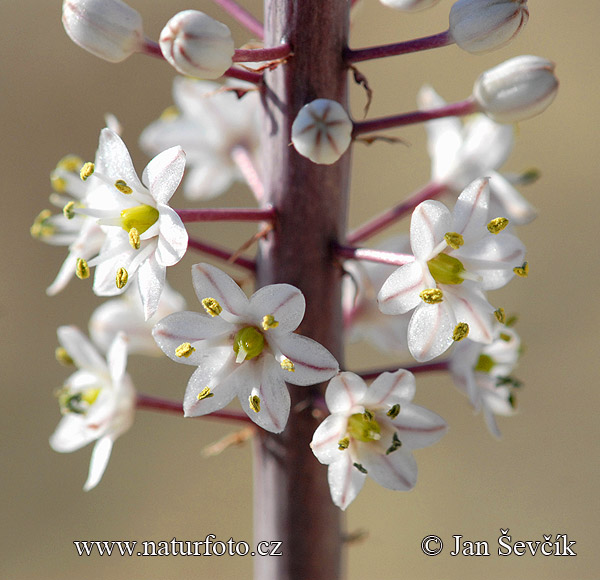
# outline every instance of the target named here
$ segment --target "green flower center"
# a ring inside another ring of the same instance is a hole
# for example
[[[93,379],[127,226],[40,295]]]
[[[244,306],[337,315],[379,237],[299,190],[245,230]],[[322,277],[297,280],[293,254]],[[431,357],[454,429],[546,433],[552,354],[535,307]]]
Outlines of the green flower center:
[[[158,210],[151,206],[145,204],[125,209],[121,213],[121,224],[124,230],[128,232],[133,228],[137,229],[138,234],[142,234],[158,220],[159,214]]]
[[[436,282],[442,284],[461,284],[464,280],[462,275],[465,271],[463,264],[456,258],[445,253],[441,253],[427,262],[429,270]]]
[[[373,417],[372,413],[368,412],[363,413],[352,414],[348,420],[348,433],[352,439],[367,442],[376,441],[380,439],[381,428],[378,422]]]
[[[238,331],[234,338],[233,349],[237,356],[236,362],[242,362],[248,359],[252,359],[260,355],[264,347],[264,335],[254,327],[248,326],[250,327],[245,327]]]
[[[76,393],[72,393],[67,387],[58,392],[58,400],[61,411],[64,414],[70,413],[81,414],[85,414],[89,408],[97,399],[101,389],[99,388],[89,388],[84,391]]]
[[[474,369],[476,371],[484,373],[490,373],[495,364],[494,360],[490,356],[485,354],[481,354]]]

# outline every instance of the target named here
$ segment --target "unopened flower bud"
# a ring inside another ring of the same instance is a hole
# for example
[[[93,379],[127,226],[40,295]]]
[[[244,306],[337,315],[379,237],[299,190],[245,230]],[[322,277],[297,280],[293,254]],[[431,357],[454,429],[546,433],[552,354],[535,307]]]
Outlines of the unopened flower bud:
[[[327,99],[317,99],[305,105],[299,112],[292,126],[292,142],[296,150],[301,154],[317,164],[332,164],[340,158],[350,145],[352,137],[353,123],[344,109],[338,102]]]
[[[497,49],[511,41],[527,23],[529,15],[526,0],[459,0],[452,6],[449,17],[449,28],[451,36],[459,47],[468,52],[476,54]]]
[[[439,0],[380,0],[382,4],[395,9],[403,11],[416,11],[423,10],[427,8],[431,7],[439,2]]]
[[[532,117],[544,111],[555,98],[559,83],[554,73],[555,64],[541,57],[523,55],[509,60],[483,73],[475,82],[473,96],[485,114],[497,122],[506,123],[512,123]]]
[[[62,20],[64,28],[71,40],[84,49],[97,56],[111,62],[120,62],[139,50],[143,47],[144,39],[141,14],[120,0],[64,0],[62,10]]]
[[[171,18],[162,31],[159,40],[161,50],[165,58],[176,70],[185,75],[207,79],[217,79],[232,65],[232,59],[234,52],[234,42],[228,27],[201,12],[193,10],[187,10],[177,14]]]

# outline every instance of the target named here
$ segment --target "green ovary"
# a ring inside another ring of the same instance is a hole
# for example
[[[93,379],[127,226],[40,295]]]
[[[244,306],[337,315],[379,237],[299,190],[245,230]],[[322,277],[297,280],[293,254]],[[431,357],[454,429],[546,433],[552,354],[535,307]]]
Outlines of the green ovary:
[[[245,360],[251,359],[256,357],[263,351],[264,345],[264,336],[254,327],[245,327],[237,332],[234,339],[233,348],[234,352],[238,355],[238,359]],[[239,356],[241,350],[244,354],[243,358]]]
[[[353,439],[365,442],[369,442],[379,440],[381,436],[380,434],[381,430],[379,423],[374,418],[369,418],[363,413],[357,413],[350,416],[348,420],[348,434]]]
[[[485,354],[481,354],[474,369],[476,371],[484,373],[489,373],[495,365],[494,360],[490,356]]]
[[[441,253],[427,262],[429,270],[436,282],[442,284],[461,284],[464,280],[462,275],[465,271],[463,264],[456,258],[444,253]]]
[[[128,232],[133,228],[137,229],[138,234],[142,234],[155,223],[159,217],[159,213],[157,209],[151,206],[145,204],[125,209],[121,213],[121,223],[124,230]]]

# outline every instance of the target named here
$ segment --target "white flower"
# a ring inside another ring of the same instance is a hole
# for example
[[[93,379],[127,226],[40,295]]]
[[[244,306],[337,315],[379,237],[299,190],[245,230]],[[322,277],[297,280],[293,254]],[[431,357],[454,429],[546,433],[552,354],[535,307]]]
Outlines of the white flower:
[[[154,355],[162,354],[152,336],[152,329],[157,322],[168,315],[185,309],[185,299],[166,282],[155,314],[147,320],[144,317],[144,312],[139,290],[135,284],[130,286],[121,296],[107,301],[98,307],[93,313],[90,319],[89,326],[90,335],[93,340],[103,351],[107,351],[117,334],[123,331],[127,336],[129,354],[136,354]]]
[[[381,3],[387,6],[398,10],[405,11],[416,11],[423,10],[429,8],[433,6],[439,2],[439,0],[380,0]]]
[[[378,296],[380,309],[386,314],[402,314],[414,310],[408,328],[408,348],[417,361],[427,361],[445,352],[453,342],[468,336],[474,341],[489,344],[492,340],[492,324],[494,308],[487,301],[484,291],[502,287],[514,276],[513,268],[519,268],[522,263],[525,251],[521,242],[512,234],[501,231],[508,222],[502,217],[488,221],[489,188],[485,179],[479,179],[468,186],[459,197],[452,214],[441,202],[430,200],[421,203],[413,212],[410,230],[411,248],[416,260],[397,269],[384,284]]]
[[[402,369],[394,373],[383,373],[369,386],[359,377],[353,373],[343,372],[331,380],[325,394],[326,402],[331,414],[318,426],[310,446],[320,462],[328,465],[328,480],[334,504],[345,510],[358,494],[364,484],[367,475],[387,489],[406,491],[413,488],[417,479],[417,467],[412,450],[435,444],[447,430],[446,422],[435,413],[411,403],[415,393],[415,380],[412,374]]]
[[[458,344],[450,360],[450,371],[457,387],[467,395],[476,412],[482,411],[489,431],[496,437],[501,437],[494,415],[510,416],[515,413],[515,404],[514,388],[521,384],[510,376],[518,362],[521,346],[519,337],[513,329],[500,324],[495,325],[493,342],[488,345],[482,345],[467,339]]]
[[[257,91],[250,90],[240,99],[232,89],[240,84],[222,86],[215,83],[179,77],[174,80],[173,89],[174,100],[181,114],[168,113],[145,129],[140,138],[140,146],[151,155],[170,147],[180,144],[186,152],[188,169],[184,184],[184,193],[188,199],[208,199],[218,196],[228,189],[235,180],[241,180],[242,176],[234,159],[236,150],[243,149],[255,162],[257,158],[260,138],[260,97]]]
[[[286,284],[270,285],[259,289],[249,300],[240,288],[228,275],[208,264],[196,264],[192,270],[194,289],[206,312],[202,313],[186,312],[172,314],[157,324],[153,332],[156,342],[172,360],[198,367],[189,381],[184,399],[184,410],[186,417],[204,415],[222,408],[237,395],[244,410],[252,420],[265,429],[274,432],[281,432],[286,424],[290,407],[290,398],[285,382],[297,385],[311,385],[330,379],[338,370],[338,362],[324,347],[309,338],[293,333],[302,320],[305,309],[305,299],[299,289]]]
[[[474,54],[478,54],[497,49],[507,44],[518,34],[528,21],[529,13],[526,0],[459,0],[452,6],[449,17],[449,28],[451,36],[460,48]]]
[[[78,259],[88,260],[99,252],[105,239],[104,232],[94,219],[84,215],[74,214],[68,208],[85,207],[91,194],[89,182],[84,182],[80,177],[80,171],[85,162],[75,155],[69,155],[61,159],[51,175],[51,181],[54,191],[50,197],[51,204],[66,209],[59,214],[54,214],[49,210],[44,210],[38,215],[31,228],[32,236],[51,245],[68,246],[69,252],[54,281],[47,289],[47,295],[54,295],[63,290],[75,274]]]
[[[150,318],[156,311],[165,281],[166,267],[176,264],[185,254],[188,238],[186,230],[179,216],[167,204],[178,186],[183,174],[185,163],[185,155],[180,147],[174,147],[158,155],[149,162],[143,173],[143,184],[139,181],[126,146],[117,134],[108,129],[102,129],[94,172],[87,178],[94,189],[95,198],[83,209],[74,208],[75,212],[98,218],[98,223],[104,226],[107,237],[98,256],[88,262],[89,267],[95,266],[94,291],[97,295],[106,296],[122,293],[128,281],[137,276],[145,317]]]
[[[380,350],[397,354],[408,354],[407,341],[407,327],[411,315],[390,316],[383,314],[378,307],[376,297],[383,283],[397,268],[397,266],[369,261],[353,260],[345,260],[344,265],[345,276],[342,281],[342,298],[344,309],[344,320],[348,341],[353,342],[361,340],[367,340]],[[376,248],[380,250],[405,254],[410,253],[410,245],[408,237],[404,235],[391,238]]]
[[[527,119],[543,112],[551,103],[557,94],[559,83],[554,73],[555,64],[543,58],[529,55],[523,55],[508,60],[493,68],[481,74],[474,84],[473,96],[483,112],[491,118],[501,123],[512,123]]]
[[[142,18],[138,12],[120,0],[64,0],[62,10],[62,20],[65,30],[71,39],[82,48],[99,57],[111,62],[119,62],[125,59],[142,48],[144,41],[142,26]]]
[[[333,164],[343,155],[350,145],[352,138],[353,123],[344,108],[338,102],[327,99],[317,99],[301,107],[292,125],[291,140],[297,152],[318,164]]]
[[[78,450],[92,441],[96,441],[91,457],[88,477],[83,488],[87,491],[95,487],[100,481],[108,463],[114,441],[131,427],[133,422],[135,403],[135,393],[131,380],[125,371],[127,358],[127,339],[121,334],[116,337],[109,350],[106,361],[82,332],[72,326],[63,326],[58,329],[58,338],[66,353],[78,370],[68,378],[64,386],[58,393],[59,405],[64,416],[50,439],[50,446],[57,452],[70,452]]]
[[[483,114],[474,114],[464,124],[456,116],[432,120],[425,123],[428,137],[428,148],[432,163],[432,181],[445,185],[457,195],[476,178],[489,177],[491,211],[500,212],[515,224],[525,224],[535,218],[537,212],[506,178],[497,171],[506,161],[514,147],[514,127],[497,123]],[[447,104],[430,86],[424,86],[419,93],[418,98],[419,107],[424,110],[442,107]]]
[[[161,50],[166,60],[178,71],[183,74],[195,77],[211,79],[220,77],[232,64],[232,59],[234,52],[234,43],[229,28],[224,24],[199,11],[193,10],[185,10],[172,17],[161,32],[159,41]]]

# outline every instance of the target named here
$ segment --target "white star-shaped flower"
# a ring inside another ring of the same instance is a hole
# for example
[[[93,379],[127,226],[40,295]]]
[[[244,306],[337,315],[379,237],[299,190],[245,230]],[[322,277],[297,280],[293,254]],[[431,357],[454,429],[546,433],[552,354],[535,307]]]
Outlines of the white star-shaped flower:
[[[417,479],[417,464],[411,451],[431,445],[440,439],[447,429],[447,423],[436,414],[411,402],[415,393],[415,380],[412,374],[403,369],[393,373],[383,373],[369,386],[358,376],[349,372],[341,373],[330,381],[325,394],[326,402],[331,414],[318,426],[310,446],[319,461],[328,465],[328,480],[333,502],[344,511],[358,494],[368,475],[385,488],[406,491],[413,488]]]
[[[497,323],[494,328],[494,337],[492,342],[486,346],[467,339],[458,344],[450,360],[450,370],[456,386],[467,395],[476,412],[482,411],[489,431],[496,437],[500,437],[500,432],[494,415],[510,416],[515,413],[516,400],[513,389],[521,384],[510,376],[517,364],[520,355],[521,343],[518,335],[513,329]]]
[[[470,183],[477,178],[488,177],[490,181],[490,201],[492,210],[500,215],[505,215],[515,225],[528,223],[536,217],[537,212],[512,184],[509,180],[498,171],[508,158],[514,146],[514,126],[496,123],[484,114],[474,114],[463,124],[458,117],[448,117],[429,121],[425,123],[428,139],[428,148],[432,163],[432,180],[447,187],[457,195]],[[418,94],[418,103],[421,109],[430,109],[442,107],[447,103],[429,86],[424,86]]]
[[[468,336],[474,341],[489,344],[492,340],[493,307],[488,303],[484,291],[502,287],[514,276],[513,269],[521,266],[525,251],[523,244],[513,235],[503,230],[509,221],[501,217],[488,221],[489,191],[486,179],[479,179],[468,186],[460,195],[452,212],[441,202],[429,200],[418,205],[411,218],[410,241],[415,260],[397,269],[383,285],[378,296],[379,308],[386,314],[404,314],[414,310],[408,328],[408,348],[417,361],[428,361],[446,351],[452,343]]]
[[[74,212],[97,218],[98,223],[105,227],[106,239],[98,256],[88,262],[88,266],[96,266],[93,289],[98,296],[109,296],[121,293],[129,282],[136,276],[146,319],[150,318],[156,311],[165,282],[166,268],[175,264],[183,257],[187,248],[188,234],[177,213],[167,205],[183,177],[186,156],[180,147],[174,147],[159,154],[150,161],[143,172],[142,183],[138,178],[126,146],[118,135],[109,129],[102,129],[96,161],[88,179],[94,190],[94,198],[89,200],[86,208],[74,208]]]
[[[293,333],[303,319],[306,301],[299,289],[287,284],[276,284],[261,288],[248,299],[239,286],[226,274],[217,268],[207,264],[197,264],[191,269],[195,291],[205,310],[203,313],[183,312],[170,315],[156,325],[153,335],[160,348],[174,361],[198,367],[189,381],[184,399],[184,412],[187,417],[204,415],[222,408],[237,396],[244,410],[255,423],[271,432],[281,432],[286,424],[290,408],[290,397],[285,382],[300,385],[312,385],[328,380],[338,372],[338,363],[328,350],[310,338]]]
[[[63,417],[50,439],[50,446],[57,452],[70,452],[78,450],[92,441],[96,441],[91,457],[88,477],[83,489],[87,491],[95,487],[101,479],[108,463],[114,441],[132,426],[135,407],[135,393],[130,377],[125,373],[127,358],[127,341],[123,333],[117,336],[111,346],[106,361],[82,332],[72,326],[63,326],[58,329],[58,338],[69,360],[77,367],[77,371],[68,378],[64,386],[57,394]]]
[[[239,82],[235,85],[220,85],[216,83],[177,77],[173,84],[173,97],[179,113],[168,113],[145,129],[140,138],[141,147],[148,153],[155,154],[168,147],[179,145],[186,151],[188,168],[184,184],[184,193],[188,199],[210,199],[222,194],[237,180],[242,180],[242,175],[234,158],[236,149],[244,150],[256,163],[260,138],[260,96],[256,90],[249,90],[240,99],[232,88],[241,86]]]

